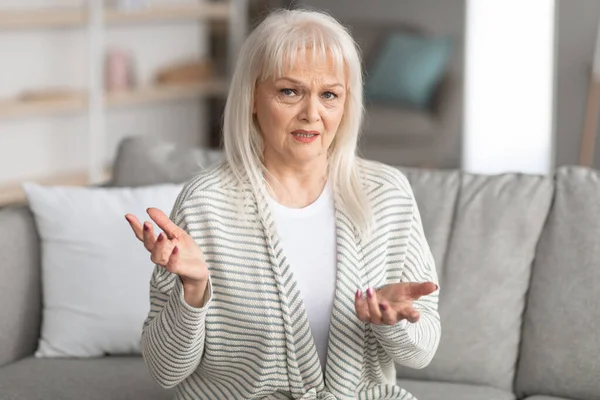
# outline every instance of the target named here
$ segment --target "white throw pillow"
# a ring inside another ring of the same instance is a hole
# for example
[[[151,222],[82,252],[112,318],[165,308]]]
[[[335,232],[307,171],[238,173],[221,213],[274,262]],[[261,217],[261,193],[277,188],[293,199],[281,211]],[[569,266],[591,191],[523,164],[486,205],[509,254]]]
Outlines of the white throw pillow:
[[[133,188],[73,187],[41,186],[34,183],[24,183],[23,187],[34,215],[42,246],[42,279],[43,309],[42,328],[36,357],[91,357],[109,354],[139,354],[142,327],[149,310],[149,283],[154,265],[150,259],[150,254],[135,236],[124,216],[127,212],[136,215],[141,222],[151,220],[146,211],[147,207],[156,207],[169,215],[183,184],[165,184]],[[155,226],[155,234],[161,230]]]

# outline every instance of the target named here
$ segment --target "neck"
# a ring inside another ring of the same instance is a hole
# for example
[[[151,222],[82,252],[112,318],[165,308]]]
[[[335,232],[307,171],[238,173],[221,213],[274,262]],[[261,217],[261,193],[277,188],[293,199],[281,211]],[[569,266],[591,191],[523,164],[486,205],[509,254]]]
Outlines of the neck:
[[[268,172],[265,177],[270,187],[270,194],[277,202],[287,207],[296,208],[303,208],[313,203],[321,194],[327,181],[327,163],[326,159],[315,162],[311,162],[309,166],[305,164],[299,165],[286,165],[269,163],[266,158],[264,163]]]

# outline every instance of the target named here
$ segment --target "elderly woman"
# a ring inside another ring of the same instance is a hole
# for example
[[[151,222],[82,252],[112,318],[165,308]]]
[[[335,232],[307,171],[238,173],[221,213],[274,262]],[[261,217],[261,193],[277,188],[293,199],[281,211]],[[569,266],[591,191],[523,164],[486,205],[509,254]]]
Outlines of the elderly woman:
[[[395,363],[414,368],[424,368],[435,354],[440,338],[437,276],[432,256],[425,238],[417,206],[408,180],[397,169],[356,157],[357,142],[363,115],[362,73],[359,52],[351,36],[334,18],[320,12],[280,10],[269,15],[248,38],[242,48],[225,109],[224,130],[226,162],[187,181],[169,217],[153,207],[147,213],[162,231],[156,238],[152,223],[128,214],[126,218],[156,264],[150,284],[151,309],[143,327],[142,353],[153,377],[164,387],[176,387],[177,399],[413,399],[412,395],[395,384]]]

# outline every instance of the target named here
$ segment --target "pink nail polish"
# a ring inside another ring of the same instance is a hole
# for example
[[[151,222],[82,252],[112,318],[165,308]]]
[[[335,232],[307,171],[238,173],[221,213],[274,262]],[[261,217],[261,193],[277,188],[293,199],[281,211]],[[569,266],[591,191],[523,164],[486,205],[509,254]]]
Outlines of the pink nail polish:
[[[386,311],[387,309],[387,305],[383,304],[379,304],[379,307],[381,311]]]
[[[370,298],[374,297],[373,296],[373,290],[372,288],[368,288],[367,291],[367,296]]]
[[[178,254],[179,251],[177,246],[175,246],[173,250],[173,254]]]
[[[162,232],[160,233],[159,234],[157,238],[157,242],[158,240],[159,242],[163,240],[163,236]]]

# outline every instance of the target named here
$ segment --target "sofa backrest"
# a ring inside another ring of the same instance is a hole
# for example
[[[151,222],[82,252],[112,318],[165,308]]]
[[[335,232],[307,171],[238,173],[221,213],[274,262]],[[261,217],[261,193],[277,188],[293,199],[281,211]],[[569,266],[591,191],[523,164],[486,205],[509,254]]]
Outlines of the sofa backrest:
[[[600,180],[600,175],[598,171],[577,167],[564,167],[557,170],[555,196],[548,220],[541,237],[532,272],[532,280],[524,319],[523,338],[516,382],[516,392],[522,396],[536,394],[585,400],[599,399],[600,393]]]
[[[40,269],[41,261],[39,238],[32,213],[27,206],[9,206],[0,209],[0,305],[0,361],[0,366],[5,365],[31,354],[35,351],[40,331],[41,319],[41,273]]]
[[[551,179],[539,176],[516,174],[506,174],[493,176],[473,175],[464,173],[458,176],[444,172],[414,169],[406,174],[412,185],[423,219],[424,229],[436,260],[440,283],[440,300],[439,309],[442,321],[442,334],[439,349],[430,365],[421,371],[397,366],[397,376],[403,378],[489,385],[512,392],[521,334],[522,315],[536,246],[548,212],[553,192],[553,183]],[[446,237],[447,243],[439,240]]]

